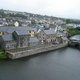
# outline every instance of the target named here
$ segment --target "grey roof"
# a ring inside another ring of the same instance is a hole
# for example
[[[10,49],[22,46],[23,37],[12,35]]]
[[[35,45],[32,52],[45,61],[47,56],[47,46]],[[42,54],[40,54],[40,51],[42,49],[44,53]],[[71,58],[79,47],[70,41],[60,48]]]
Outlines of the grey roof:
[[[63,33],[59,32],[57,32],[57,36],[63,36]]]
[[[56,32],[52,29],[50,30],[44,30],[44,31],[47,35],[52,34],[56,34]]]
[[[68,27],[66,25],[62,25],[61,28],[66,29]]]
[[[80,39],[80,35],[77,35],[73,36],[69,39],[71,40],[75,40],[79,41]]]
[[[50,23],[50,28],[51,28],[55,29],[56,27],[56,25],[51,24],[53,25],[51,25]]]
[[[68,38],[66,37],[60,37],[64,40],[68,40]]]
[[[30,43],[33,42],[39,42],[38,38],[36,37],[30,37],[29,43],[30,41]]]
[[[14,39],[12,35],[2,35],[3,42],[4,41],[13,41]]]
[[[36,28],[28,27],[14,27],[10,26],[6,26],[4,27],[0,27],[0,32],[6,32],[11,33],[18,30],[21,31],[19,30],[24,30],[29,31],[34,30],[36,33],[37,29]]]
[[[19,35],[29,35],[29,32],[25,30],[18,30],[14,32],[18,33],[16,34]]]

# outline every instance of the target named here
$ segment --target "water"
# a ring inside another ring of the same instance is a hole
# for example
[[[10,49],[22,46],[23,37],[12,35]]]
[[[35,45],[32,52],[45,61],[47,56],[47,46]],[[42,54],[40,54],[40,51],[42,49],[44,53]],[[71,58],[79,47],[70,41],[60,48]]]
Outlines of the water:
[[[80,50],[73,48],[68,48],[70,47],[66,48],[65,48],[49,52],[43,54],[33,55],[35,56],[26,57],[21,59],[15,60],[0,60],[0,80],[80,80]]]

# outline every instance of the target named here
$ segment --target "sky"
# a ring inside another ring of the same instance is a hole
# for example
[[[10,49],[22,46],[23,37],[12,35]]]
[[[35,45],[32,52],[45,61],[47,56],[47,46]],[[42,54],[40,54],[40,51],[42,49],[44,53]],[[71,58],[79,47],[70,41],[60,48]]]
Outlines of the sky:
[[[6,9],[11,10],[22,11],[32,13],[44,15],[52,16],[65,18],[80,19],[80,0],[0,0],[0,9],[4,9],[8,10]]]

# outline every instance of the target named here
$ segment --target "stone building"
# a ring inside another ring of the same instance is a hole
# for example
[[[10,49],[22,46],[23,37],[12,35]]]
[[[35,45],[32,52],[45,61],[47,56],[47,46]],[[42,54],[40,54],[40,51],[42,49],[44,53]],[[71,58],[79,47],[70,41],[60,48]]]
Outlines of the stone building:
[[[44,30],[45,34],[46,32],[47,37],[46,42],[51,42],[56,41],[56,32],[53,30]]]
[[[7,27],[9,26],[3,26],[5,27],[0,27],[0,36],[3,35],[11,34],[15,31],[28,31],[29,32],[31,37],[34,37],[35,36],[35,32],[37,32],[37,29],[36,28],[28,27],[18,26],[20,27],[13,27],[11,26]]]
[[[14,30],[13,35],[17,43],[17,47],[20,48],[28,47],[29,43],[28,45],[29,41],[29,32],[25,31],[21,30],[23,31],[15,31]]]
[[[41,32],[37,33],[37,37],[41,43],[45,43],[47,38],[47,36],[45,32],[43,31],[39,31]]]
[[[31,47],[38,47],[38,45],[42,44],[40,45],[44,44],[43,45],[48,43],[52,44],[56,44],[63,43],[67,42],[67,38],[63,36],[58,35],[53,29],[49,30],[43,30],[37,33],[37,31],[34,29],[34,30],[31,28],[25,29],[27,28],[21,28],[23,27],[17,28],[18,27],[15,28],[11,27],[10,29],[5,27],[3,31],[3,28],[1,28],[1,31],[6,32],[8,32],[12,34],[2,35],[0,37],[0,44],[3,49],[7,50],[11,50],[12,49],[13,50],[18,49],[22,50],[20,49],[28,49],[29,47],[33,48]],[[31,33],[30,31],[35,32],[36,34],[37,35],[33,34],[32,35],[34,35],[35,36],[31,36],[30,32]]]
[[[24,48],[29,46],[29,33],[25,31],[15,31],[11,34],[7,35],[2,35],[1,38],[1,42],[0,40],[1,46],[2,48],[6,50],[14,49],[19,48]]]
[[[1,38],[1,47],[6,50],[13,49],[15,49],[17,47],[16,42],[12,35],[2,35]]]
[[[61,37],[62,41],[62,43],[68,43],[68,41],[69,41],[67,37]]]
[[[38,39],[42,42],[44,43],[45,42],[54,42],[52,41],[56,40],[56,32],[55,34],[54,30],[45,30],[43,31],[39,31],[41,32],[37,34]]]

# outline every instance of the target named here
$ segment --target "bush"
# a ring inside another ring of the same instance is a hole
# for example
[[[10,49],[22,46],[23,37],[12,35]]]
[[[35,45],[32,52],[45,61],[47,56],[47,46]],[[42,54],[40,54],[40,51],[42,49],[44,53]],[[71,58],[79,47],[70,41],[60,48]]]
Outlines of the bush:
[[[3,53],[4,54],[0,54],[0,59],[3,59],[8,57]]]
[[[69,37],[79,34],[80,34],[80,30],[78,29],[69,29],[68,31]]]

